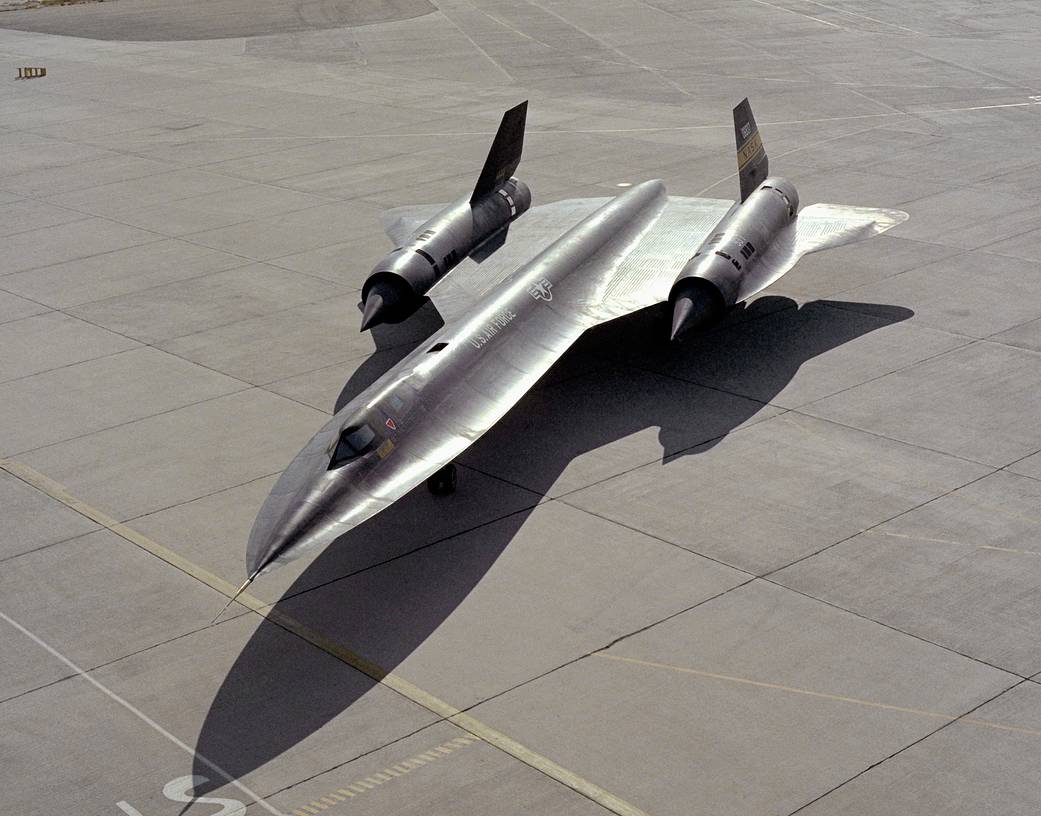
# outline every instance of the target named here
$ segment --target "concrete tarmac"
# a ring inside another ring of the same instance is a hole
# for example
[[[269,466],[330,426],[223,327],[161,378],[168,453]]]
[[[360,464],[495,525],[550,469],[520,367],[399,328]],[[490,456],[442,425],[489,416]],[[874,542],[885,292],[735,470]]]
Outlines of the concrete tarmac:
[[[206,4],[121,0],[0,14],[0,732],[0,808],[4,813],[151,816],[235,814],[713,814],[1037,814],[1041,803],[1041,362],[1041,12],[1030,3],[600,0]],[[879,239],[812,256],[712,332],[670,347],[667,315],[652,309],[591,331],[499,425],[461,459],[459,492],[437,499],[422,488],[321,554],[261,578],[215,625],[211,621],[243,578],[245,541],[255,513],[283,466],[330,414],[435,329],[435,314],[357,334],[359,286],[388,245],[378,220],[386,207],[452,200],[472,187],[503,109],[531,99],[522,174],[538,202],[611,193],[647,178],[662,178],[674,195],[737,196],[731,107],[750,96],[774,170],[797,184],[803,200],[904,208],[912,218]],[[15,80],[20,66],[47,66],[45,79]]]
[[[52,6],[33,9],[3,9],[3,26],[8,28],[103,40],[165,41],[223,39],[370,25],[408,19],[436,11],[435,6],[427,0],[288,0],[254,0],[247,5],[241,0],[210,0],[204,3],[182,0],[90,0],[86,3],[59,8]]]

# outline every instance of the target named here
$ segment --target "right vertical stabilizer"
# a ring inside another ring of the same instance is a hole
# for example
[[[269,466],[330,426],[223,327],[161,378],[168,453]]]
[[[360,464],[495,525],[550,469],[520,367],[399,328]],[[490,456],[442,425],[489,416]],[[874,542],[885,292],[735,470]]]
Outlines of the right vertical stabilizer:
[[[733,109],[741,199],[742,202],[768,177],[769,163],[748,99],[746,98]]]

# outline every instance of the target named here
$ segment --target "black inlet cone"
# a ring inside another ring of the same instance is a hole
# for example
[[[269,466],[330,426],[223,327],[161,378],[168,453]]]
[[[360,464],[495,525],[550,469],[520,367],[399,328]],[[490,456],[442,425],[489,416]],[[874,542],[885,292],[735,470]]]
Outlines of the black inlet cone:
[[[670,339],[675,340],[686,333],[712,324],[723,315],[724,307],[722,296],[713,284],[700,278],[682,282],[675,288],[671,298],[672,306],[672,322]]]
[[[670,340],[675,340],[686,329],[687,323],[695,309],[694,303],[689,296],[684,296],[677,299],[673,306],[673,316]]]
[[[405,280],[389,275],[383,275],[363,289],[364,304],[361,331],[365,331],[379,324],[399,322],[407,317],[421,304],[421,299],[416,296]]]
[[[382,296],[374,292],[371,292],[365,302],[361,326],[360,331],[364,332],[373,326],[384,322],[385,304]]]

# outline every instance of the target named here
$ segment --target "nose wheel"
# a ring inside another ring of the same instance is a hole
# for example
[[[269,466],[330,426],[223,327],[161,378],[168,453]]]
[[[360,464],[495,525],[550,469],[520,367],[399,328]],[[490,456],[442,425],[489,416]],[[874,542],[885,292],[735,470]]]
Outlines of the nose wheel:
[[[455,492],[457,483],[457,470],[455,465],[450,463],[440,469],[427,479],[428,490],[435,496],[444,496],[449,495]]]

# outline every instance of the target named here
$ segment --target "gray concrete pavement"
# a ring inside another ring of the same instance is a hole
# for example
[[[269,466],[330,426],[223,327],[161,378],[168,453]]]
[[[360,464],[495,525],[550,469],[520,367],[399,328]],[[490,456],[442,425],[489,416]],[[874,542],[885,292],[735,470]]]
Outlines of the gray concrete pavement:
[[[1023,683],[973,712],[970,721],[955,723],[816,802],[803,811],[808,814],[880,814],[904,809],[925,812],[954,807],[963,812],[1027,812],[1035,806],[1036,788],[1041,781],[1036,765],[1024,761],[1033,750],[1039,723],[1038,689],[1036,684]]]
[[[426,0],[354,0],[315,4],[304,2],[264,2],[250,6],[247,14],[237,0],[221,0],[209,3],[202,9],[190,2],[162,2],[158,0],[132,0],[95,7],[92,2],[84,8],[76,7],[67,14],[55,14],[53,8],[6,12],[5,27],[106,40],[202,40],[351,26],[361,26],[390,22],[432,12],[435,7]]]
[[[837,545],[819,556],[784,569],[774,577],[780,583],[906,631],[912,631],[955,650],[1028,677],[1041,670],[1041,650],[1033,623],[1039,599],[1036,570],[1024,569],[1023,560],[1036,552],[1036,510],[1040,503],[1038,480],[1000,471]]]
[[[790,812],[853,776],[1015,684],[1017,678],[758,580],[477,708],[475,714],[584,774],[602,773],[652,813],[677,814],[696,812],[731,813]]]
[[[428,813],[709,814],[1035,814],[1040,807],[1041,615],[1041,145],[1040,11],[1032,3],[605,0],[367,0],[363,3],[113,2],[0,13],[0,638],[0,805],[3,813],[213,816],[217,796],[254,814]],[[912,219],[878,240],[806,257],[788,276],[710,333],[670,348],[662,315],[650,310],[590,332],[461,464],[460,492],[443,500],[418,490],[328,551],[256,581],[245,601],[210,623],[241,575],[248,527],[277,474],[327,415],[421,341],[438,323],[428,309],[403,325],[358,335],[358,288],[388,245],[378,223],[384,207],[453,200],[473,183],[502,109],[531,99],[522,173],[539,201],[612,192],[656,176],[678,195],[735,196],[731,106],[750,96],[775,170],[796,182],[804,205],[819,201],[905,208]],[[22,65],[47,65],[46,79],[15,81]]]

